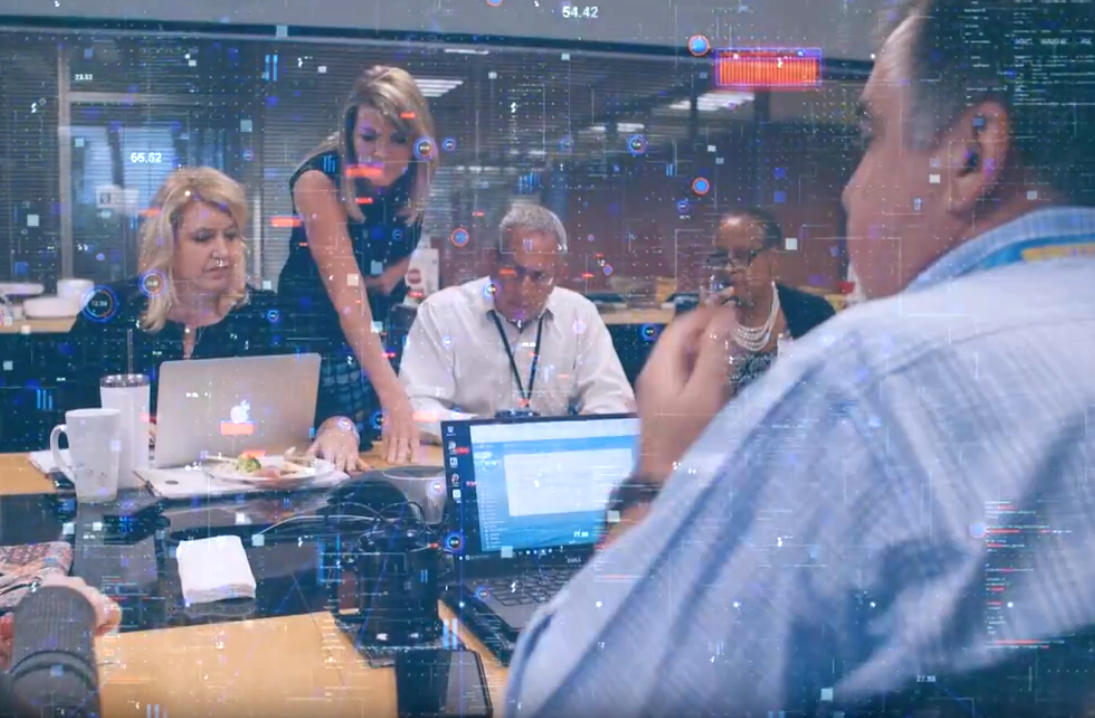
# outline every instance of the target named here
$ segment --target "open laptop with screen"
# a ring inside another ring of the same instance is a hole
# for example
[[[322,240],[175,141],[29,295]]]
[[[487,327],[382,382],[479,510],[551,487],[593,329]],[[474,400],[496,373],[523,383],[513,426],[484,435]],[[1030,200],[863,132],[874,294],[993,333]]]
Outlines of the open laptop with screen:
[[[612,490],[631,473],[638,454],[639,420],[633,415],[587,415],[552,418],[495,419],[441,422],[447,487],[451,508],[445,545],[457,560],[462,600],[474,602],[497,616],[512,635],[523,629],[538,606],[549,600],[586,561],[603,532],[606,502]]]
[[[304,451],[309,446],[315,415],[321,357],[315,353],[164,362],[160,367],[157,398],[156,439],[153,461],[155,467],[180,466],[198,461],[207,456],[235,456],[245,451],[261,450],[269,454],[280,454],[292,446]]]

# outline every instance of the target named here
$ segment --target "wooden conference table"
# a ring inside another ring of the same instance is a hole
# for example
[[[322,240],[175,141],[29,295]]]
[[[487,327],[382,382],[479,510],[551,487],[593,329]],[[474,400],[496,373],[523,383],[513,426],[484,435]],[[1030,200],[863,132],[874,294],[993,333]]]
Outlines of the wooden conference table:
[[[104,717],[131,716],[135,718],[188,718],[192,716],[236,718],[313,715],[326,716],[397,716],[394,670],[371,668],[336,625],[328,611],[288,616],[129,632],[98,638],[96,645]],[[30,464],[25,455],[0,455],[0,506],[23,495],[55,492],[51,482]],[[495,714],[501,716],[507,669],[461,624],[456,629],[461,640],[483,660]],[[428,447],[422,463],[441,465],[440,448]],[[388,465],[370,451],[362,456],[377,469]],[[442,604],[441,617],[450,627],[454,622],[453,614]]]

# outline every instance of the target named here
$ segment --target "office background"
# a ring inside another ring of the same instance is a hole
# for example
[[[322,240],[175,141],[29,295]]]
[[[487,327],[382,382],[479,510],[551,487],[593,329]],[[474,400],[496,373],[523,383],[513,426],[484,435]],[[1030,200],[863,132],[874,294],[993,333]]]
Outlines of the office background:
[[[629,26],[611,5],[598,5],[604,23],[586,22],[565,39],[532,11],[503,5],[496,37],[468,36],[470,18],[442,12],[431,27],[397,15],[332,29],[317,26],[332,8],[323,2],[304,27],[277,27],[278,12],[259,15],[256,3],[234,6],[225,24],[213,4],[143,4],[140,14],[116,2],[110,19],[84,5],[88,17],[59,21],[45,14],[0,17],[0,198],[0,281],[40,282],[52,293],[58,278],[72,276],[107,282],[135,275],[138,216],[165,176],[179,165],[211,165],[244,183],[252,206],[250,272],[256,282],[272,288],[287,254],[292,211],[287,181],[297,165],[336,125],[337,108],[361,69],[379,63],[403,66],[417,78],[433,109],[442,161],[425,219],[424,243],[438,250],[442,288],[481,275],[498,217],[514,200],[541,203],[560,215],[571,238],[567,287],[590,294],[612,290],[623,279],[672,278],[678,291],[696,291],[718,212],[745,204],[772,208],[790,241],[779,259],[782,282],[824,294],[835,292],[846,275],[839,194],[857,159],[853,106],[870,66],[863,60],[876,9],[861,5],[837,22],[812,23],[834,37],[806,37],[805,26],[776,35],[757,10],[737,12],[741,19],[706,26],[715,47],[726,45],[717,32],[751,46],[822,46],[827,79],[817,88],[719,91],[712,82],[712,63],[657,34],[626,38]],[[13,451],[52,423],[49,374],[64,338],[5,337],[3,346],[20,360],[0,373],[0,435]],[[617,349],[632,375],[650,347],[644,337],[617,338]],[[707,18],[713,3],[674,4],[678,17]],[[29,405],[43,425],[3,431]],[[471,240],[463,247],[449,240],[455,230],[466,229]],[[772,18],[803,17],[787,8]],[[708,192],[696,191],[698,178],[707,180]],[[204,9],[204,18],[176,16]],[[799,4],[817,12],[825,2]]]
[[[693,283],[694,249],[709,242],[712,215],[741,203],[771,206],[798,247],[781,258],[786,282],[832,291],[841,274],[838,245],[840,188],[855,160],[852,107],[860,86],[848,76],[808,91],[720,92],[711,88],[709,60],[527,48],[384,42],[303,42],[91,32],[62,33],[1,31],[0,151],[7,159],[0,171],[0,280],[54,283],[59,275],[110,281],[134,274],[136,209],[144,208],[161,180],[177,165],[210,164],[246,183],[252,203],[253,274],[274,281],[287,252],[288,178],[299,161],[334,127],[339,102],[362,67],[384,62],[402,65],[418,77],[430,99],[438,130],[443,159],[424,231],[441,251],[442,285],[471,278],[498,211],[515,198],[541,202],[561,215],[573,240],[571,286],[582,291],[606,288],[602,257],[618,276],[676,275],[683,289]],[[446,241],[456,227],[468,228],[473,241],[461,249]],[[695,177],[709,178],[712,190],[702,197],[691,189]],[[124,186],[126,196],[105,198],[100,188]],[[643,153],[631,152],[629,140],[639,135],[646,143]]]

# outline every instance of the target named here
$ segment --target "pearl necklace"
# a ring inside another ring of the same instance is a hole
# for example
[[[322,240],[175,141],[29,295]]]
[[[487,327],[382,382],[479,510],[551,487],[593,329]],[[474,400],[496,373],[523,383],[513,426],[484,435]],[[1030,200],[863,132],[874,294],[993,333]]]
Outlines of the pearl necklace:
[[[754,353],[760,352],[768,343],[774,326],[780,310],[780,304],[778,292],[773,281],[772,286],[772,299],[770,312],[764,324],[758,327],[737,326],[733,331],[733,341],[746,351]]]

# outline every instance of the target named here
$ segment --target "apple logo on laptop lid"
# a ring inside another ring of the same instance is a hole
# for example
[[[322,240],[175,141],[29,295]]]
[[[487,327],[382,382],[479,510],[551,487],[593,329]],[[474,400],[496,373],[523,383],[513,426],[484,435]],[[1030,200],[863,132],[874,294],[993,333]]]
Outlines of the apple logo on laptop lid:
[[[230,421],[221,421],[220,428],[222,436],[247,436],[252,434],[254,429],[253,424],[250,419],[250,403],[246,400],[242,400],[239,404],[233,407],[230,411]]]
[[[248,400],[243,400],[242,402],[230,410],[230,419],[232,423],[242,424],[250,421],[249,415],[250,407]]]

